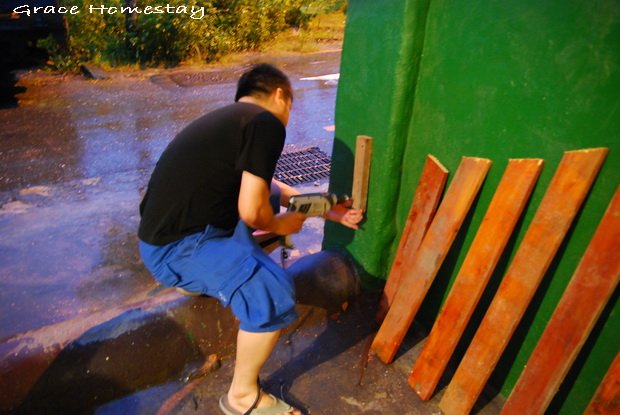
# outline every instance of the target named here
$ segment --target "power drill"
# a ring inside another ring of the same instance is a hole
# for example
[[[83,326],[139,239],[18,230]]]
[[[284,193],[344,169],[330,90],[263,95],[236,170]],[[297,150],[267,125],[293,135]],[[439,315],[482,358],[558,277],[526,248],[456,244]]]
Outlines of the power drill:
[[[299,212],[311,217],[322,217],[337,204],[343,203],[351,199],[348,195],[336,195],[332,193],[325,192],[323,193],[311,193],[295,195],[289,198],[288,209],[289,212]],[[281,238],[281,264],[284,269],[288,255],[286,249],[294,248],[288,235]]]
[[[334,205],[346,202],[350,199],[348,195],[336,195],[332,193],[325,192],[323,193],[313,193],[301,194],[290,197],[289,202],[288,211],[293,212],[299,212],[311,217],[317,217],[324,216]]]

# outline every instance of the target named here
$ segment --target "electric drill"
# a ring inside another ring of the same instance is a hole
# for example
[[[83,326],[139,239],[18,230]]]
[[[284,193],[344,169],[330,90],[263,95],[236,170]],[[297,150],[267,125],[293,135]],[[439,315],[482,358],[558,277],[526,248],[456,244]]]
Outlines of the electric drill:
[[[334,205],[346,202],[350,199],[348,195],[336,195],[332,193],[325,192],[323,193],[313,193],[301,194],[290,197],[289,202],[288,211],[302,213],[310,217],[323,217]]]
[[[297,195],[289,197],[288,212],[299,212],[311,217],[323,217],[334,205],[346,202],[350,199],[348,195],[336,195],[332,193],[325,192],[323,193],[310,193]],[[288,255],[285,250],[293,247],[290,238],[290,234],[281,238],[282,247],[281,248],[281,260],[283,268]]]

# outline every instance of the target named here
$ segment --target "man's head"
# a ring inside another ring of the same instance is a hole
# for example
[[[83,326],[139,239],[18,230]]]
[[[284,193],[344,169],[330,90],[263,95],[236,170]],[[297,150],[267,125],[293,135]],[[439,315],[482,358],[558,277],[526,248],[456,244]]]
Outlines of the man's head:
[[[273,65],[262,63],[253,66],[240,77],[237,86],[237,91],[235,97],[235,102],[254,102],[264,107],[270,111],[286,125],[288,121],[291,106],[293,98],[292,88],[288,77],[281,71]]]

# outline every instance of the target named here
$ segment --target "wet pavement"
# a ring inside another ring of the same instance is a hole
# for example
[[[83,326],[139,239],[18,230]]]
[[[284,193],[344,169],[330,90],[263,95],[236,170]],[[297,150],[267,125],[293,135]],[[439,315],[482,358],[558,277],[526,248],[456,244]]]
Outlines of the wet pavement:
[[[16,107],[0,109],[0,361],[0,413],[194,414],[218,414],[217,397],[223,392],[230,377],[235,328],[233,317],[212,298],[186,298],[173,291],[158,286],[140,263],[137,250],[138,205],[155,162],[175,133],[200,114],[232,102],[236,79],[248,62],[265,59],[251,56],[243,63],[203,68],[187,67],[172,70],[112,71],[107,79],[89,80],[80,76],[62,76],[41,72],[21,72]],[[395,364],[386,367],[372,358],[366,363],[367,350],[374,326],[375,294],[366,294],[349,302],[334,297],[329,305],[300,305],[300,319],[285,333],[266,369],[265,385],[273,394],[282,392],[313,414],[438,414],[435,400],[425,404],[418,400],[406,384],[406,376],[420,343],[415,334]],[[339,73],[339,51],[266,59],[281,66],[293,82],[295,97],[285,151],[314,146],[331,154],[337,80],[304,80],[300,78]],[[303,232],[293,238],[292,262],[320,251],[323,220],[308,220]],[[206,375],[192,380],[190,375],[214,354],[218,363],[204,366]],[[326,180],[297,187],[304,191],[326,190]]]

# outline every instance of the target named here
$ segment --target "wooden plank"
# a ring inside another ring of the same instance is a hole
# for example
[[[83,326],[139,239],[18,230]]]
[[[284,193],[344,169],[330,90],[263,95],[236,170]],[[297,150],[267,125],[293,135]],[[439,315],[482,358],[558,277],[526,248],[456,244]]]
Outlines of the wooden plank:
[[[451,245],[455,238],[491,165],[491,160],[479,158],[464,157],[460,164],[441,204],[416,254],[411,256],[402,267],[405,271],[400,287],[394,299],[393,304],[373,341],[372,348],[384,363],[388,363],[392,361],[414,318]]]
[[[598,172],[607,153],[607,149],[601,148],[566,152],[563,157],[528,229],[485,316],[461,362],[439,405],[446,415],[459,414],[466,414],[470,412],[516,328],[558,249]]]
[[[429,399],[436,387],[472,315],[523,210],[538,178],[544,163],[543,159],[516,159],[510,160],[459,272],[421,353],[416,361],[408,380],[409,384],[423,400]]]
[[[620,189],[618,189],[550,320],[502,410],[501,415],[520,415],[527,412],[534,413],[544,413],[583,345],[620,280],[620,202]]]
[[[366,211],[369,182],[371,160],[372,156],[372,138],[368,136],[358,135],[356,141],[356,147],[353,178],[352,195],[353,202],[352,207],[356,209],[361,209],[362,211]]]
[[[264,252],[269,253],[273,252],[278,247],[282,246],[282,236],[274,233],[261,230],[257,230],[252,233],[252,236],[254,239],[261,247]]]
[[[620,413],[620,353],[618,353],[615,358],[585,411],[584,410],[584,415],[611,415]]]
[[[448,176],[448,171],[433,155],[428,155],[419,180],[393,263],[385,285],[377,316],[377,321],[382,321],[391,305],[402,280],[403,272],[403,267],[405,260],[416,252],[435,214],[438,205]]]

